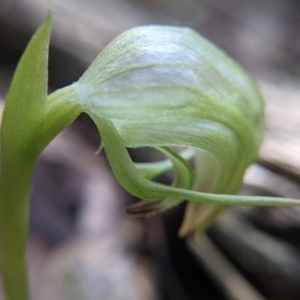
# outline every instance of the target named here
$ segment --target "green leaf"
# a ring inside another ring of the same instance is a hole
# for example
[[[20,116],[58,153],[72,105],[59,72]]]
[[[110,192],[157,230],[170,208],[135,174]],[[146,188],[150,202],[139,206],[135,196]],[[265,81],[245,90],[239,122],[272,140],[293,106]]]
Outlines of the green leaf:
[[[2,120],[1,133],[1,146],[0,161],[1,165],[0,184],[0,260],[5,292],[7,300],[27,300],[26,264],[25,259],[25,254],[27,239],[28,215],[30,182],[35,161],[39,152],[39,146],[42,133],[47,93],[48,67],[48,52],[51,24],[51,17],[49,13],[44,22],[30,41],[18,65],[6,98],[5,107]]]

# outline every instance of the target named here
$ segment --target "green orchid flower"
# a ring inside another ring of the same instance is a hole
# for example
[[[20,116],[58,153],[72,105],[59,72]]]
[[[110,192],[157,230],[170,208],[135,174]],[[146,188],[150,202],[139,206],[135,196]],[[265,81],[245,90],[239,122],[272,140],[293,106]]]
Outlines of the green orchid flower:
[[[47,96],[48,51],[51,25],[51,19],[49,15],[31,40],[19,63],[7,96],[1,128],[0,219],[0,260],[4,286],[7,300],[28,300],[25,256],[28,220],[28,198],[32,173],[37,157],[54,137],[74,121],[81,112],[87,113],[95,123],[101,136],[103,146],[113,171],[120,183],[128,192],[143,200],[126,210],[131,215],[141,215],[164,211],[184,201],[188,201],[185,218],[179,233],[183,236],[194,230],[203,231],[212,223],[220,212],[230,205],[261,206],[295,206],[300,204],[296,199],[234,195],[241,183],[246,168],[256,159],[264,130],[264,107],[262,98],[253,80],[233,61],[209,42],[191,29],[166,26],[147,26],[132,29],[120,35],[104,49],[78,81]],[[133,163],[125,147],[154,147],[164,155],[167,160],[151,163]],[[173,170],[174,176],[171,186],[158,183],[151,179],[168,170]],[[173,151],[172,146],[184,146],[185,150],[180,153]],[[193,159],[194,171],[188,164]]]

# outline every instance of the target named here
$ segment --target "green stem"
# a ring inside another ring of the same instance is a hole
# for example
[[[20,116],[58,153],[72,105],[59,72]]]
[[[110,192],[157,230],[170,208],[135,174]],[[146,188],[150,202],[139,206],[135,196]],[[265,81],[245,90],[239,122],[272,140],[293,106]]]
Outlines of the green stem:
[[[24,161],[18,172],[10,171],[8,163],[1,166],[0,195],[0,199],[5,199],[5,201],[0,201],[0,253],[3,282],[6,298],[10,300],[28,300],[26,262],[25,258],[28,227],[28,213],[30,184],[32,173],[32,164],[27,163],[24,167]]]

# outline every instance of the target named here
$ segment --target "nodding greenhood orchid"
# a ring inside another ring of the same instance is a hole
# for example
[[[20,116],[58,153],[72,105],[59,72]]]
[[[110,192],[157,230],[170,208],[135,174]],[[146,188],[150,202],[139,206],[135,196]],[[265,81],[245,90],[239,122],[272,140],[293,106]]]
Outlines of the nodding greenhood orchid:
[[[182,236],[194,230],[202,231],[209,226],[223,209],[230,205],[261,206],[294,206],[300,204],[297,200],[280,198],[234,195],[241,183],[245,170],[256,158],[262,140],[264,128],[264,104],[256,85],[243,69],[213,45],[191,29],[166,26],[149,26],[134,28],[120,35],[103,50],[78,81],[47,96],[47,78],[48,52],[51,24],[51,19],[49,15],[30,41],[19,63],[6,99],[1,130],[0,221],[0,259],[7,300],[27,300],[25,252],[28,218],[28,197],[32,172],[37,157],[52,139],[71,123],[82,111],[90,116],[98,128],[106,154],[115,175],[121,184],[129,193],[143,200],[126,211],[133,215],[142,215],[166,210],[188,199],[184,222],[179,232]],[[133,163],[125,147],[154,147],[165,155],[166,161],[148,163]],[[173,183],[169,186],[154,182],[152,178],[170,169],[174,171]],[[187,147],[180,154],[171,149],[172,145]],[[193,172],[187,161],[192,159],[195,166]]]

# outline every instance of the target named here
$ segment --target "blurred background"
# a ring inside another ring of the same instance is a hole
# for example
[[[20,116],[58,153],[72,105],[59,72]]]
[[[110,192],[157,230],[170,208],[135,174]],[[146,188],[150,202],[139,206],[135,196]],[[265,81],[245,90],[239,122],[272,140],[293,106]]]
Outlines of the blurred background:
[[[72,126],[59,135],[42,154],[37,164],[32,185],[28,250],[30,285],[33,300],[51,299],[66,300],[215,300],[231,299],[242,300],[300,300],[300,208],[232,208],[222,215],[217,222],[202,239],[178,239],[177,232],[183,216],[184,204],[164,214],[146,218],[130,218],[124,214],[124,208],[137,200],[125,192],[116,181],[104,154],[94,155],[100,143],[98,132],[88,116],[82,114]],[[212,41],[240,63],[257,80],[266,101],[267,128],[266,137],[257,162],[248,170],[240,193],[291,197],[300,199],[300,34],[300,1],[292,0],[108,0],[0,0],[0,98],[2,107],[14,69],[28,41],[45,16],[48,9],[52,12],[53,20],[49,73],[49,92],[69,84],[78,79],[95,57],[112,39],[125,30],[139,25],[154,24],[165,24],[191,27]],[[131,153],[135,160],[156,160],[156,153],[143,150]],[[167,174],[159,179],[163,182],[170,182]]]

